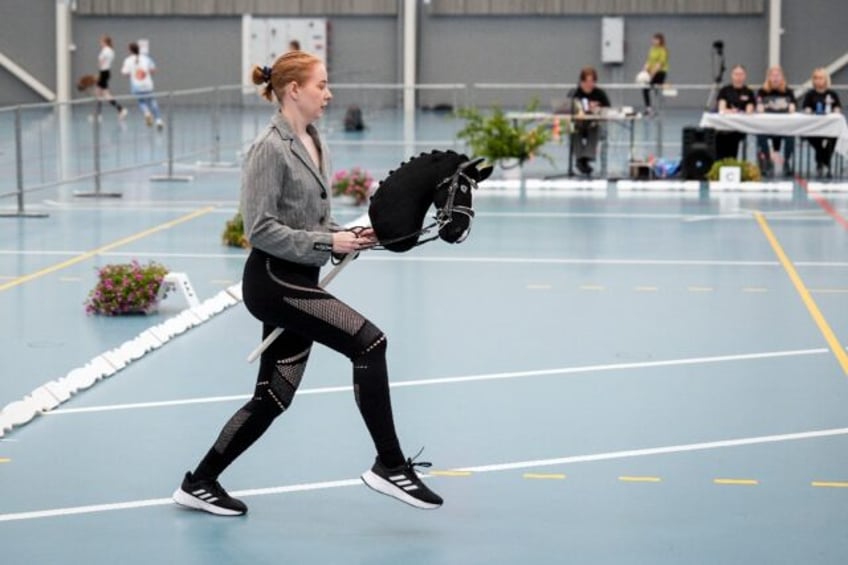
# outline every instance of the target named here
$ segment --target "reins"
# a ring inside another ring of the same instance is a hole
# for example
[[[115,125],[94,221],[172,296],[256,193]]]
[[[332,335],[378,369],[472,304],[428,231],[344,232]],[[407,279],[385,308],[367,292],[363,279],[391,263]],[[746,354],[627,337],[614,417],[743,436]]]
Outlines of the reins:
[[[433,222],[408,234],[385,240],[381,240],[367,249],[386,250],[386,245],[390,245],[414,238],[418,238],[429,233],[436,227],[439,231],[452,222],[454,213],[463,214],[469,218],[469,227],[464,236],[455,243],[459,243],[465,240],[470,232],[471,221],[474,217],[474,212],[471,207],[454,205],[456,193],[460,188],[460,179],[466,179],[470,190],[477,188],[477,182],[464,173],[464,169],[476,161],[468,161],[460,164],[452,175],[443,179],[437,186],[434,192],[436,192],[449,182],[447,199],[442,207],[437,207]],[[435,240],[439,238],[438,233],[425,239],[419,239],[413,246],[413,248]],[[363,227],[354,227],[350,231],[359,232]]]

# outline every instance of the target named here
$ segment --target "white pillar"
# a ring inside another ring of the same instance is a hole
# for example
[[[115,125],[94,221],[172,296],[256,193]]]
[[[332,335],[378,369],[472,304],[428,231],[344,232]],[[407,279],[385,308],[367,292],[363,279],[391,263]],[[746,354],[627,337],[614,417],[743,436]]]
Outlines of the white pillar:
[[[248,93],[253,85],[249,77],[251,66],[256,63],[252,61],[257,58],[257,53],[251,53],[252,14],[243,14],[241,28],[241,58],[242,62],[241,83],[245,88],[242,93]]]
[[[57,128],[57,174],[61,181],[71,176],[71,152],[72,148],[71,131],[71,120],[69,103],[71,96],[71,0],[56,0],[56,90]]]
[[[781,55],[781,36],[782,32],[781,21],[782,0],[770,0],[769,5],[769,41],[768,64],[769,68],[780,65]]]
[[[71,74],[71,17],[70,2],[66,0],[56,0],[56,101],[62,103],[70,100]]]
[[[403,9],[403,98],[404,120],[404,138],[407,157],[414,153],[415,122],[415,106],[416,94],[415,89],[417,70],[416,63],[417,19],[417,0],[404,0]]]

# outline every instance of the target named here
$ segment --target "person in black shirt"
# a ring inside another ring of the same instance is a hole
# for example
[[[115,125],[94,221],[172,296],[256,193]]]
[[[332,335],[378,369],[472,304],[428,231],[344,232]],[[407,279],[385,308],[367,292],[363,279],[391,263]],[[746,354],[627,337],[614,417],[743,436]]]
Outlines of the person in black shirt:
[[[722,113],[753,113],[755,104],[755,97],[753,91],[746,85],[747,75],[745,68],[741,65],[735,65],[731,71],[731,84],[726,85],[719,90],[717,98],[718,102],[717,112]],[[736,158],[738,154],[739,143],[745,138],[745,133],[734,131],[721,131],[716,134],[716,153],[717,159],[730,158]]]
[[[597,71],[592,67],[584,67],[580,73],[579,83],[572,96],[572,106],[575,117],[575,129],[571,139],[573,153],[576,158],[578,170],[585,175],[591,175],[593,169],[590,164],[595,158],[600,133],[599,120],[584,118],[587,116],[600,114],[602,108],[610,108],[610,102],[608,97],[602,89],[595,87],[598,79]]]
[[[818,68],[813,71],[811,79],[813,88],[805,94],[802,104],[803,110],[808,113],[819,114],[827,114],[833,112],[841,112],[841,104],[837,93],[830,88],[830,76],[824,68]],[[816,162],[816,172],[818,177],[832,178],[830,166],[836,142],[836,138],[816,137],[806,138],[814,150]]]
[[[782,68],[777,66],[769,69],[763,86],[757,93],[757,112],[774,113],[794,113],[796,109],[796,103],[794,93],[788,86]],[[771,176],[774,171],[774,166],[769,145],[770,140],[775,152],[779,151],[783,144],[783,170],[784,176],[793,176],[792,161],[794,150],[794,136],[776,136],[758,135],[757,139],[759,164],[763,174]]]

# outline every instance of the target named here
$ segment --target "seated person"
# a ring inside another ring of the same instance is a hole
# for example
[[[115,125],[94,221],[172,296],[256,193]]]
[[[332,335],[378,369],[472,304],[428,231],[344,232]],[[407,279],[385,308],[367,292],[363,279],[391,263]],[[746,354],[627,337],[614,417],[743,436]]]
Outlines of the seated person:
[[[721,88],[718,93],[717,98],[718,106],[716,110],[720,113],[753,113],[755,104],[755,97],[753,91],[746,85],[747,75],[745,68],[741,65],[735,65],[731,71],[731,83]],[[719,131],[716,135],[716,153],[717,159],[730,158],[737,158],[739,144],[745,137],[745,133],[734,131]]]
[[[793,91],[788,86],[782,68],[777,66],[769,69],[763,86],[757,93],[757,112],[774,113],[794,113],[796,109],[796,103]],[[783,176],[793,176],[792,159],[794,152],[794,136],[777,136],[757,135],[758,162],[763,175],[773,176],[774,170],[774,165],[769,147],[770,140],[776,153],[783,143]]]
[[[573,156],[575,156],[578,170],[585,175],[590,175],[593,170],[590,164],[595,158],[599,137],[599,124],[598,120],[581,119],[581,116],[592,114],[599,114],[601,109],[610,107],[609,99],[605,92],[596,86],[598,76],[596,71],[592,66],[581,69],[579,83],[572,96],[572,106],[575,117],[574,121],[575,129],[571,139]]]
[[[841,112],[841,104],[837,93],[830,88],[830,76],[824,68],[818,68],[813,71],[811,79],[812,89],[807,92],[802,103],[802,108],[806,113],[823,114],[834,112]],[[830,169],[832,156],[835,148],[836,138],[814,137],[807,138],[815,153],[817,177],[833,178]]]

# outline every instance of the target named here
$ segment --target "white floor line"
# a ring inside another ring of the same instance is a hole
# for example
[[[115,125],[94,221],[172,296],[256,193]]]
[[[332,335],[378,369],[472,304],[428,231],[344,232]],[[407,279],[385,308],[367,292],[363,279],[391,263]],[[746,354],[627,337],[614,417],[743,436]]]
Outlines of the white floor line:
[[[405,256],[390,253],[380,254],[372,251],[361,256],[357,261],[388,261],[434,263],[471,263],[591,265],[632,266],[721,266],[744,267],[780,267],[780,262],[773,260],[723,260],[653,259],[633,259],[549,258],[500,257],[480,256]],[[105,257],[139,256],[192,258],[199,259],[244,259],[248,253],[235,250],[231,253],[191,253],[148,251],[112,251],[98,254]],[[69,256],[83,254],[85,250],[30,250],[0,249],[0,256],[51,256]],[[794,261],[795,266],[810,267],[848,267],[848,262],[816,261],[804,261]]]
[[[713,220],[750,220],[752,212],[740,210],[730,212],[706,215],[702,213],[685,214],[681,213],[632,213],[622,212],[618,213],[547,212],[477,212],[475,217],[496,217],[525,219],[565,219],[572,218],[595,219],[657,220],[681,220],[685,222],[691,222]],[[770,220],[779,221],[832,221],[829,217],[814,210],[784,212],[778,211],[769,211],[763,212]]]
[[[640,449],[570,456],[552,459],[522,461],[488,465],[464,467],[455,470],[475,473],[496,472],[570,464],[699,451],[802,440],[841,436],[848,435],[848,428],[836,428],[805,432],[753,437]],[[0,522],[20,521],[145,508],[170,505],[174,504],[169,497],[107,504],[103,504],[69,507],[35,511],[0,514]],[[360,486],[361,482],[359,478],[234,491],[229,494],[236,497],[248,497],[322,490],[334,488]]]
[[[390,382],[390,388],[415,387],[546,376],[593,373],[639,369],[744,361],[825,354],[829,351],[826,347],[813,349],[791,350],[718,356],[639,362],[595,365],[536,370],[471,375]],[[58,409],[45,413],[44,416],[50,416],[136,409],[153,408],[245,400],[251,395],[241,395],[210,397],[165,401],[109,405],[74,408]],[[352,391],[352,386],[336,386],[298,390],[297,395],[326,394]]]
[[[772,443],[848,435],[848,428],[835,428],[825,430],[734,439],[631,450],[539,460],[535,460],[459,468],[458,471],[475,472],[493,472],[598,461],[698,451]]]
[[[189,200],[157,200],[143,199],[132,202],[135,203],[143,202],[147,207],[153,207],[187,206],[194,210],[199,206],[221,206],[238,207],[240,201],[229,199],[221,200],[211,199]],[[80,201],[76,200],[61,201],[49,199],[45,199],[42,203],[52,206],[79,209],[84,206],[79,204]],[[96,206],[98,207],[88,206],[92,209],[103,209],[104,207]],[[125,208],[122,206],[111,206],[114,208]]]
[[[240,250],[234,248],[231,253],[207,253],[203,254],[191,253],[169,252],[139,252],[127,251],[121,252],[117,251],[101,253],[100,255],[106,257],[136,257],[153,257],[176,258],[203,259],[235,259],[244,262],[249,254],[249,250]]]

